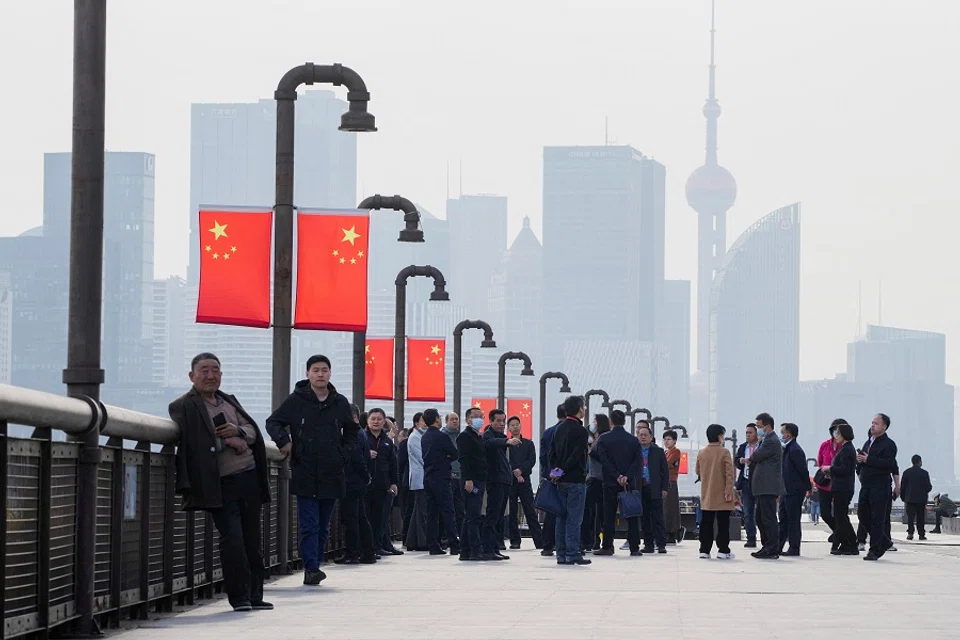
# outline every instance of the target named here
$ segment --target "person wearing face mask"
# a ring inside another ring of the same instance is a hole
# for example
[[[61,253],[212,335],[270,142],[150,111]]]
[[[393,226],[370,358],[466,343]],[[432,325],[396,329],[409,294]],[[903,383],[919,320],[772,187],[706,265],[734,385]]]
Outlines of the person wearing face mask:
[[[482,504],[486,487],[487,469],[487,460],[483,440],[480,433],[484,425],[482,410],[472,407],[466,411],[464,418],[468,426],[457,437],[456,443],[460,462],[464,508],[464,520],[460,535],[460,561],[495,560],[499,558],[484,557],[480,531]]]
[[[602,464],[599,459],[593,456],[601,435],[610,431],[610,420],[606,414],[596,414],[589,428],[591,436],[588,440],[590,444],[588,459],[588,473],[583,521],[581,527],[581,543],[585,552],[591,552],[599,550],[601,546],[600,536],[604,514],[603,507],[603,474]]]
[[[784,445],[782,457],[782,473],[785,493],[781,498],[779,506],[779,541],[782,556],[800,556],[802,507],[806,494],[812,486],[807,468],[806,455],[796,440],[799,430],[795,423],[782,423],[781,428],[781,441]],[[788,551],[783,552],[782,548],[789,541]]]
[[[759,559],[779,559],[780,553],[779,527],[777,520],[777,500],[784,492],[782,466],[783,448],[774,434],[774,418],[768,413],[759,413],[756,419],[756,427],[761,438],[760,445],[749,459],[749,472],[752,494],[756,501],[757,520],[761,541],[761,550],[751,553],[752,557]]]

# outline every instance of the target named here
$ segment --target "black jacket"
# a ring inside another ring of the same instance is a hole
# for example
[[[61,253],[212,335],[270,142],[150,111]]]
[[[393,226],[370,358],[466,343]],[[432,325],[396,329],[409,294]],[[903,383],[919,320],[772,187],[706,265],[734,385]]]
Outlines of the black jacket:
[[[452,470],[451,462],[457,459],[459,455],[456,447],[447,434],[441,431],[439,427],[430,427],[423,435],[421,441],[422,455],[424,466],[424,482],[435,482],[440,481],[449,482]]]
[[[169,404],[168,411],[171,419],[178,425],[180,432],[176,454],[176,492],[182,496],[182,510],[210,510],[222,507],[221,484],[217,459],[215,429],[200,393],[193,389]],[[256,441],[252,446],[260,490],[259,498],[262,504],[270,503],[269,471],[263,438],[253,419],[246,413],[235,397],[218,391],[217,395],[230,404],[256,431]]]
[[[853,443],[847,442],[836,452],[832,460],[830,470],[831,484],[830,482],[831,493],[853,493],[855,486],[856,452]]]
[[[289,491],[296,496],[323,499],[339,499],[345,495],[345,467],[355,454],[360,427],[353,419],[347,399],[336,391],[333,385],[329,385],[329,396],[321,403],[307,381],[303,380],[297,383],[294,391],[266,421],[267,430],[278,447],[282,447],[292,440],[293,444],[291,458],[292,476]]]
[[[783,447],[782,469],[785,492],[788,495],[804,494],[811,489],[811,485],[805,453],[796,440],[792,440]]]
[[[898,469],[896,460],[897,450],[896,443],[885,434],[875,439],[872,445],[868,442],[864,444],[861,450],[866,452],[869,447],[866,463],[857,465],[861,486],[865,488],[886,488],[891,486],[892,476]]]
[[[738,491],[742,491],[747,485],[747,479],[744,475],[747,465],[743,465],[738,461],[746,455],[747,442],[743,442],[738,448],[734,461],[735,468],[739,471],[735,483],[735,487]],[[756,446],[759,447],[759,441]]]
[[[348,493],[353,494],[360,492],[369,484],[371,479],[369,467],[372,461],[369,457],[369,450],[367,446],[366,440],[361,433],[357,438],[352,454],[345,467],[345,485]]]
[[[901,498],[905,504],[927,504],[928,496],[932,488],[929,473],[921,467],[917,466],[912,466],[902,473],[900,484],[901,494]]]
[[[669,491],[669,469],[665,454],[662,448],[655,444],[650,444],[647,461],[649,478],[649,485],[652,499],[661,499],[663,491]],[[643,461],[641,445],[640,458],[640,470],[638,473],[638,478],[642,476]]]
[[[573,417],[569,417],[558,425],[554,433],[549,455],[549,469],[558,468],[562,470],[563,474],[558,481],[562,483],[584,483],[586,479],[586,469],[589,432],[583,425],[582,421]]]
[[[380,490],[387,490],[392,484],[399,487],[398,476],[398,461],[397,448],[385,432],[381,431],[379,440],[368,429],[362,433],[368,449],[368,466],[371,476],[371,483],[374,488]],[[369,459],[369,451],[376,451],[378,455],[376,459]]]
[[[520,444],[514,447],[510,447],[508,451],[508,457],[511,467],[511,471],[519,469],[525,482],[528,482],[537,461],[535,446],[532,440],[526,439],[522,439]],[[515,475],[513,480],[516,481]]]
[[[507,437],[505,433],[499,433],[488,425],[482,436],[487,462],[487,476],[486,480],[488,484],[502,484],[511,485],[513,481],[513,476],[507,456]]]
[[[486,482],[488,466],[486,454],[482,437],[473,428],[467,427],[458,435],[456,444],[461,465],[461,480],[484,483]]]
[[[627,476],[631,483],[631,488],[639,488],[639,475],[642,469],[641,447],[637,438],[628,432],[622,427],[615,427],[608,432],[601,435],[590,453],[590,457],[600,462],[602,466],[603,486],[614,487],[620,486],[616,479],[622,475]]]
[[[409,460],[408,439],[404,439],[397,447],[397,462],[398,476],[400,481],[399,488],[409,489]]]

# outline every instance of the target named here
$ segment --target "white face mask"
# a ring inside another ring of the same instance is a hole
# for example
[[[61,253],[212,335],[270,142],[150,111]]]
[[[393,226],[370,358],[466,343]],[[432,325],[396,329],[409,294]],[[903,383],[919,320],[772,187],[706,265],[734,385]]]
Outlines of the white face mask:
[[[471,427],[476,431],[481,430],[483,426],[483,422],[484,422],[482,418],[473,418],[471,421]]]

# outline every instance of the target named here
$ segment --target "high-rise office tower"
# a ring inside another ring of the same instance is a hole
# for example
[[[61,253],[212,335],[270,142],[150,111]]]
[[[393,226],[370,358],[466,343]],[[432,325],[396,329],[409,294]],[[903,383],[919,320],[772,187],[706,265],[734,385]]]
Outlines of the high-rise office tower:
[[[187,370],[184,366],[187,357],[184,351],[183,320],[185,309],[186,283],[181,277],[172,276],[166,279],[154,281],[152,293],[152,329],[153,345],[151,363],[151,379],[154,384],[160,386],[170,386],[182,385],[187,378]]]
[[[501,264],[493,277],[490,292],[490,312],[488,320],[494,330],[498,346],[506,350],[522,350],[529,354],[537,365],[541,364],[542,327],[543,317],[543,247],[530,226],[529,217],[524,217],[521,230],[504,256]]]
[[[508,214],[506,197],[487,195],[462,195],[458,198],[447,200],[447,217],[451,255],[470,254],[471,258],[451,261],[449,278],[451,298],[466,309],[467,316],[481,317],[488,312],[491,279],[498,267],[506,247]]]
[[[717,270],[723,261],[726,251],[726,214],[735,201],[737,193],[736,181],[728,170],[718,164],[717,153],[718,120],[721,110],[716,94],[716,70],[714,54],[715,36],[715,7],[711,7],[709,83],[708,98],[702,112],[707,120],[706,135],[706,155],[705,164],[694,171],[686,182],[686,196],[689,204],[698,214],[697,334],[697,371],[702,375],[709,371],[710,353],[710,327],[709,323],[711,286]]]
[[[657,343],[666,349],[666,363],[663,370],[659,371],[656,381],[655,405],[659,414],[666,416],[674,423],[690,426],[690,328],[690,282],[686,280],[666,280],[664,284],[662,310],[658,317]],[[698,428],[705,425],[693,425]]]
[[[10,384],[12,377],[12,348],[13,298],[13,293],[11,275],[8,271],[0,271],[0,383]]]

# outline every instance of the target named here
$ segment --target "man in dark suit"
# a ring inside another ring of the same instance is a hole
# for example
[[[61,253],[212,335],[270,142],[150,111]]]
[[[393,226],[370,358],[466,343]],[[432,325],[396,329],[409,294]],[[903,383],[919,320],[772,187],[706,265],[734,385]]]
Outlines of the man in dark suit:
[[[806,495],[812,487],[807,469],[805,453],[796,440],[798,433],[798,426],[793,423],[782,423],[781,428],[781,440],[784,444],[782,458],[782,472],[785,493],[781,498],[779,506],[779,531],[778,535],[781,554],[787,556],[800,556],[802,506]],[[782,548],[789,541],[788,551],[783,552]]]
[[[623,491],[636,489],[639,485],[642,464],[641,445],[637,438],[625,430],[625,413],[615,409],[610,416],[613,427],[610,431],[601,435],[592,449],[590,456],[602,464],[602,482],[603,502],[602,529],[603,533],[602,548],[594,553],[599,556],[614,555],[615,528],[619,494]],[[627,538],[631,556],[642,556],[639,546],[640,539],[639,518],[627,518],[628,531]]]
[[[884,555],[889,545],[889,540],[885,531],[885,518],[889,511],[892,498],[892,474],[897,468],[897,445],[885,434],[890,425],[890,419],[886,414],[880,413],[875,416],[871,423],[871,437],[857,454],[857,465],[861,486],[858,507],[858,517],[869,524],[870,548],[864,560],[875,561]]]
[[[558,422],[545,430],[541,436],[538,462],[539,464],[540,482],[549,481],[550,468],[549,461],[549,454],[555,432],[558,426],[565,420],[566,416],[563,403],[557,406],[556,415]],[[550,556],[554,554],[556,543],[556,515],[545,512],[542,530],[543,534],[543,548],[541,552],[541,556]]]
[[[508,457],[514,477],[509,496],[509,525],[510,549],[519,549],[522,543],[518,519],[520,507],[522,508],[535,548],[539,549],[543,548],[543,536],[534,505],[533,492],[531,486],[531,475],[537,460],[537,455],[533,441],[522,437],[521,420],[516,416],[511,416],[508,421],[508,430],[511,437],[520,440],[520,444],[508,450]]]
[[[459,457],[457,448],[448,435],[440,430],[440,416],[436,409],[430,408],[423,412],[423,418],[428,428],[422,439],[422,453],[424,464],[424,496],[426,500],[427,522],[427,539],[430,555],[441,555],[445,553],[440,545],[440,533],[439,529],[441,518],[446,528],[451,555],[460,555],[460,547],[456,529],[455,511],[450,481],[451,477],[451,463]]]
[[[652,428],[643,421],[637,430],[638,437],[641,447],[641,463],[640,478],[643,512],[641,519],[644,540],[643,553],[654,553],[654,543],[658,554],[666,554],[666,536],[663,507],[663,501],[668,494],[669,484],[669,471],[664,451],[653,442]]]
[[[753,422],[746,426],[745,433],[745,442],[739,446],[734,460],[735,466],[738,471],[735,487],[740,493],[743,512],[743,519],[747,540],[744,548],[756,548],[756,535],[757,531],[755,515],[756,509],[754,496],[751,490],[750,473],[750,460],[753,454],[759,446],[757,427]]]
[[[176,459],[176,491],[181,495],[183,510],[201,510],[210,512],[220,536],[220,551],[225,590],[235,611],[266,610],[273,609],[273,605],[263,600],[264,566],[261,547],[261,506],[270,502],[268,470],[264,441],[257,426],[234,396],[220,392],[221,372],[219,359],[213,353],[202,353],[193,358],[189,375],[194,387],[169,405],[169,414],[180,430]]]
[[[921,456],[913,455],[911,459],[912,466],[904,472],[901,478],[901,496],[904,502],[908,521],[907,540],[913,540],[915,524],[920,540],[926,540],[925,525],[925,509],[929,493],[932,489],[929,473],[923,469]]]
[[[485,556],[493,555],[503,559],[510,559],[501,552],[500,546],[503,540],[504,515],[511,486],[514,478],[507,454],[507,448],[521,444],[518,439],[508,437],[505,432],[506,424],[505,413],[499,409],[493,409],[488,414],[490,423],[483,433],[482,437],[488,465],[486,482],[487,504],[482,526],[483,550]]]
[[[751,491],[757,504],[757,517],[762,546],[760,550],[750,555],[758,559],[778,559],[780,554],[779,528],[777,521],[777,500],[784,492],[782,466],[783,448],[774,434],[774,421],[770,413],[762,413],[757,416],[755,424],[762,442],[750,458]]]

